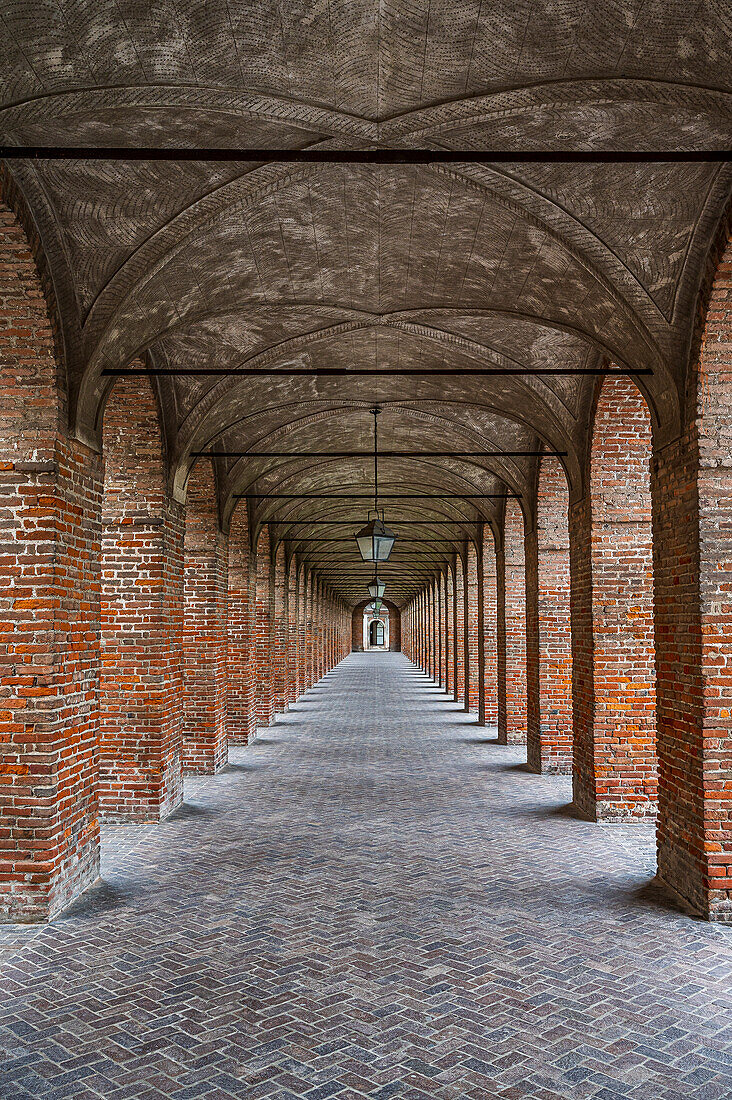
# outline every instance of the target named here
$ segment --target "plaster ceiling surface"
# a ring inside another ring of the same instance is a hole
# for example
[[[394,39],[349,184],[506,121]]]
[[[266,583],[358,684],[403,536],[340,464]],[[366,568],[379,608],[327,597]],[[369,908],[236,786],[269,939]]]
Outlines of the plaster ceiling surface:
[[[405,526],[387,570],[395,597],[403,600],[484,521],[497,525],[505,500],[470,494],[513,493],[530,500],[537,459],[498,453],[475,458],[430,457],[428,451],[560,450],[572,493],[580,492],[594,377],[505,373],[509,370],[593,368],[606,363],[653,372],[640,381],[659,442],[678,431],[691,329],[704,260],[730,196],[731,168],[719,160],[673,163],[484,163],[403,165],[92,160],[6,162],[39,230],[61,316],[73,431],[96,446],[111,381],[100,372],[137,363],[187,374],[156,377],[173,490],[182,497],[198,451],[287,451],[293,458],[215,458],[221,517],[248,504],[255,525],[264,521],[351,604],[363,599],[368,572],[347,540],[364,519],[373,474],[370,457],[319,458],[320,451],[369,451],[375,402],[379,402],[381,448],[421,454],[383,460],[384,490],[436,498],[385,501],[394,526]],[[335,150],[410,147],[456,150],[727,150],[732,132],[732,8],[723,0],[597,0],[588,4],[556,0],[341,0],[206,0],[0,0],[0,142],[17,145]],[[301,494],[340,493],[340,499],[312,501]],[[349,367],[379,374],[325,375]],[[245,375],[195,374],[215,368]],[[306,372],[275,377],[274,369]]]

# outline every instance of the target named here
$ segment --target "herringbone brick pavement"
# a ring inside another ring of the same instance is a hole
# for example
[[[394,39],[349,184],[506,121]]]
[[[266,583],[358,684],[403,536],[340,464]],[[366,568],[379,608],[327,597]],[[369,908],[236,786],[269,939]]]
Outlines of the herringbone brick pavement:
[[[568,815],[569,781],[561,777],[540,778],[524,770],[518,748],[502,748],[398,654],[350,656],[250,747],[235,750],[225,772],[186,783],[186,806],[162,826],[111,826],[104,831],[103,881],[47,928],[5,928],[0,936],[0,1095],[4,1100],[113,1098],[203,1100],[444,1098],[714,1100],[732,1097],[732,1023],[729,1010],[732,930],[703,924],[668,907],[652,888],[653,836],[650,826],[592,826]]]

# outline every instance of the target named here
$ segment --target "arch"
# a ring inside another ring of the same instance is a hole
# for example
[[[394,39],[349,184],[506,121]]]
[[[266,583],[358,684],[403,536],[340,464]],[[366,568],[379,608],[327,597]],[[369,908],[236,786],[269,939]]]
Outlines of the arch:
[[[106,404],[102,433],[104,468],[101,556],[101,635],[99,773],[100,814],[105,821],[160,821],[182,802],[183,608],[183,546],[185,523],[184,509],[167,495],[162,441],[157,406],[149,381],[143,377],[118,380]]]

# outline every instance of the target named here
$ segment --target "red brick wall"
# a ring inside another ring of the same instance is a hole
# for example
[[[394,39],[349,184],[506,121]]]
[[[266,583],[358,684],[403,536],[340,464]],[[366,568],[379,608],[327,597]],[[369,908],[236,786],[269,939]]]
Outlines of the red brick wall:
[[[483,619],[484,641],[484,685],[485,719],[487,723],[496,723],[498,716],[497,683],[497,594],[495,540],[491,529],[486,523],[483,533],[483,603],[484,615]]]
[[[539,674],[539,721],[529,724],[527,750],[529,766],[539,773],[572,773],[572,677],[568,508],[569,504],[567,481],[560,461],[550,456],[543,456],[540,464],[537,499]]]
[[[102,513],[100,731],[99,739],[100,813],[103,819],[120,822],[161,820],[181,803],[183,587],[184,509],[166,493],[162,444],[156,403],[148,379],[131,378],[118,381],[106,405],[103,426],[104,492]]]
[[[732,922],[732,683],[730,649],[732,634],[732,602],[729,597],[732,555],[732,245],[722,236],[711,254],[701,312],[704,320],[700,344],[695,348],[687,427],[681,438],[656,454],[653,465],[653,495],[656,593],[657,707],[659,774],[658,877],[703,915],[715,920]]]
[[[582,514],[583,524],[570,532],[585,541],[578,554],[581,558],[583,598],[592,600],[589,621],[586,609],[581,621],[585,632],[573,645],[590,645],[591,679],[580,685],[575,713],[576,768],[574,780],[575,800],[580,811],[593,818],[623,819],[655,815],[657,776],[655,744],[655,682],[653,616],[653,582],[649,464],[651,451],[650,416],[642,397],[629,378],[605,378],[598,400],[592,439],[590,481],[591,505]],[[582,672],[587,677],[588,656],[582,656]]]
[[[255,672],[254,649],[254,609],[256,582],[251,560],[249,527],[246,507],[240,504],[233,513],[230,526],[228,544],[228,646],[227,729],[229,744],[248,744],[256,730],[254,678]]]
[[[184,568],[185,574],[183,767],[185,773],[212,774],[225,764],[227,755],[226,710],[228,670],[227,619],[228,582],[227,577],[228,551],[226,538],[220,529],[213,471],[209,460],[198,460],[188,479],[185,510]]]
[[[58,911],[98,876],[99,863],[98,787],[99,567],[102,477],[101,458],[67,436],[62,371],[55,358],[53,332],[37,271],[26,237],[11,211],[0,205],[0,524],[2,531],[0,583],[6,593],[0,613],[2,640],[2,705],[0,709],[0,914],[15,921],[44,920]]]
[[[527,704],[526,677],[526,609],[524,543],[524,524],[520,505],[514,500],[507,500],[504,530],[505,574],[505,725],[499,724],[499,742],[505,744],[526,742]]]

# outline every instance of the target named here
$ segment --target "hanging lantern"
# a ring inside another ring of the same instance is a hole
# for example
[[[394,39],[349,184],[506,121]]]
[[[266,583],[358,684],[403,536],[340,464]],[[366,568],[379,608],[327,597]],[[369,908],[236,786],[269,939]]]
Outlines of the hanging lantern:
[[[385,583],[380,581],[376,575],[372,581],[368,586],[369,593],[373,599],[380,599],[383,597],[385,589]]]
[[[363,560],[373,562],[386,561],[389,557],[396,538],[395,534],[387,528],[382,520],[377,518],[370,520],[355,536],[356,541]]]
[[[374,509],[369,514],[369,522],[354,536],[356,540],[363,561],[379,562],[388,560],[397,536],[385,526],[383,515],[383,509],[379,517],[378,498],[378,478],[377,419],[380,409],[376,407],[371,410],[374,420]]]
[[[380,616],[382,607],[382,600],[379,598],[374,599],[372,605],[374,615]]]

